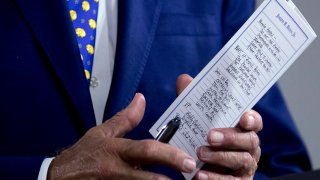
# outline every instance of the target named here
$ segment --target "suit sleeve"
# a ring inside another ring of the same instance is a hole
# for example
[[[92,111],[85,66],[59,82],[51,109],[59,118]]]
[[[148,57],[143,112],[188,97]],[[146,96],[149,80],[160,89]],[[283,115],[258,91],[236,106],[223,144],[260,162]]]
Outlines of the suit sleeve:
[[[0,157],[0,175],[1,179],[37,179],[41,165],[45,157]]]
[[[261,142],[262,155],[260,160],[255,178],[259,179],[263,179],[263,177],[270,177],[310,170],[311,167],[308,155],[304,144],[295,125],[293,120],[290,115],[279,89],[277,85],[274,85],[267,93],[257,104],[254,108],[256,111],[260,113],[263,119],[264,127],[262,131],[259,134]],[[255,6],[255,0],[249,0],[243,1],[237,0],[225,0],[223,7],[223,15],[222,26],[224,34],[223,41],[225,44],[232,36],[250,16],[254,10]]]

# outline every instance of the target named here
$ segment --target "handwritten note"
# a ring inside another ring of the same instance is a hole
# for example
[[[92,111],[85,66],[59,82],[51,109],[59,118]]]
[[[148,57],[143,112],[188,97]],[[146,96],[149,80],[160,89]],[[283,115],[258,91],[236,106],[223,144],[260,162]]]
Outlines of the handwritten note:
[[[201,168],[203,163],[198,160],[196,154],[196,150],[199,146],[207,144],[207,134],[211,128],[215,128],[234,127],[238,123],[240,118],[243,113],[254,106],[258,101],[298,57],[316,37],[314,32],[291,1],[277,0],[265,0],[264,2],[236,34],[199,74],[180,96],[176,99],[150,130],[150,132],[154,137],[158,133],[162,126],[166,124],[169,120],[177,116],[181,117],[182,123],[179,129],[169,143],[180,148],[188,153],[197,160],[197,167]],[[184,174],[187,179],[191,179],[195,172],[191,174]]]

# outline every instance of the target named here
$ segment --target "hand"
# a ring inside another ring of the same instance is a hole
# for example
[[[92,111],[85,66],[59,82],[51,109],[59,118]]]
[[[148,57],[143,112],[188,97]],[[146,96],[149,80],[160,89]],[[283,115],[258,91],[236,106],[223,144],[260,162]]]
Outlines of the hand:
[[[199,159],[207,164],[196,174],[195,179],[252,179],[257,168],[257,164],[260,158],[261,150],[259,146],[259,139],[256,133],[262,129],[262,118],[257,112],[250,110],[241,117],[239,125],[235,128],[212,129],[208,135],[208,141],[209,145],[198,148],[197,153]],[[183,89],[191,82],[192,78],[187,75],[181,75],[177,81],[182,83],[178,86],[177,84],[177,94],[180,94]]]
[[[65,150],[54,159],[51,164],[48,171],[47,179],[162,179],[167,179],[167,177],[162,175],[144,171],[138,167],[144,164],[160,164],[171,167],[184,172],[192,172],[195,168],[195,161],[188,155],[175,147],[152,140],[147,140],[137,141],[120,138],[137,126],[143,116],[145,108],[145,100],[143,94],[136,94],[133,100],[127,108],[120,112],[109,120],[102,124],[89,130],[77,143],[70,148]]]

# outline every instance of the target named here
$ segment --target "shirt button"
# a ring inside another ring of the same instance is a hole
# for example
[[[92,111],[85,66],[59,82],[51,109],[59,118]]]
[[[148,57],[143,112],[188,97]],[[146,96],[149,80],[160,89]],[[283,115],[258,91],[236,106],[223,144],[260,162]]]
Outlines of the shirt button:
[[[91,77],[90,83],[90,87],[94,88],[98,86],[99,84],[99,80],[95,77]]]

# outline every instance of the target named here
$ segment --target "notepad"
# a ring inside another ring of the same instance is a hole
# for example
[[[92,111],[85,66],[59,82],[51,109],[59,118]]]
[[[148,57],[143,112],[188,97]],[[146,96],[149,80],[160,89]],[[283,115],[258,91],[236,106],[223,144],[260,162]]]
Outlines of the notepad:
[[[182,122],[179,129],[169,143],[185,151],[197,160],[197,168],[200,169],[204,163],[197,159],[196,150],[199,146],[207,144],[207,135],[210,129],[215,128],[220,128],[233,127],[237,125],[243,113],[251,109],[310,44],[316,38],[316,34],[297,8],[290,0],[265,0],[260,6],[240,29],[222,49],[194,79],[188,87],[181,93],[154,125],[149,132],[155,137],[160,130],[167,122],[175,117],[180,117]],[[191,179],[196,172],[188,174],[184,173],[185,179]]]

